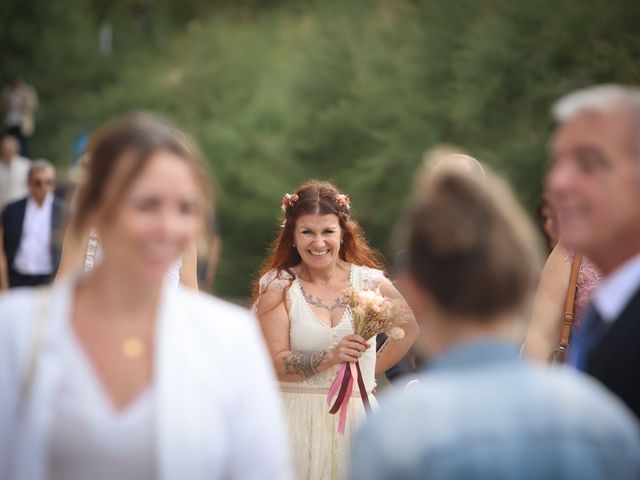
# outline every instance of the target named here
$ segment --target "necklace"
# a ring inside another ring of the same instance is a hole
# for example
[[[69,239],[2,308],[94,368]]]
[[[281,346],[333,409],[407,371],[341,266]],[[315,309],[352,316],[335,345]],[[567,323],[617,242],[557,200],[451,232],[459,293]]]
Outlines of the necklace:
[[[127,360],[136,360],[145,354],[147,348],[145,342],[146,334],[150,325],[146,320],[130,316],[129,314],[121,312],[107,312],[103,308],[101,316],[105,324],[105,333],[115,336],[114,341],[118,343],[118,337],[123,339],[119,341],[119,353]],[[91,232],[90,237],[97,238],[94,232]],[[140,330],[145,333],[139,334]],[[98,244],[97,239],[94,246]],[[137,333],[126,333],[128,331]],[[94,298],[93,306],[96,303]]]
[[[146,346],[142,336],[138,333],[133,333],[129,334],[126,334],[120,345],[120,352],[127,360],[137,360],[146,352]],[[129,330],[132,330],[134,323],[128,322]]]
[[[134,335],[128,335],[122,342],[120,348],[122,354],[126,359],[133,360],[137,359],[142,356],[145,351],[145,346],[142,340],[138,336]]]

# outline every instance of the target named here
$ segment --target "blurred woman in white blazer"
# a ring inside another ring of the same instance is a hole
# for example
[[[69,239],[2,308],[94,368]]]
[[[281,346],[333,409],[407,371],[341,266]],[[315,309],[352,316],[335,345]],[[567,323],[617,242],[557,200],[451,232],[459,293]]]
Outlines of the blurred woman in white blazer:
[[[95,227],[102,241],[103,262],[88,274],[66,280],[49,290],[18,290],[0,298],[0,479],[229,479],[290,478],[289,460],[274,374],[254,318],[247,311],[208,296],[166,286],[165,274],[197,234],[203,222],[209,184],[202,161],[192,143],[169,123],[151,114],[131,114],[99,130],[89,147],[89,178],[79,193],[78,206],[73,222],[79,232],[88,224]]]

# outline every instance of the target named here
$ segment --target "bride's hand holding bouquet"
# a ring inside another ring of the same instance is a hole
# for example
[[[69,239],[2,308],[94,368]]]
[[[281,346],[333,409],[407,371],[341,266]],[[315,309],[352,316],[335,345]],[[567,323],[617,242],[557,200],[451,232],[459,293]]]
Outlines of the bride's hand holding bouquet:
[[[381,333],[386,333],[390,338],[398,340],[403,338],[405,333],[402,325],[408,322],[408,314],[404,302],[384,297],[379,290],[358,290],[351,288],[346,290],[343,296],[347,308],[351,311],[354,334],[343,338],[331,353],[337,362],[341,362],[341,366],[327,396],[327,401],[330,406],[337,393],[337,397],[330,409],[330,413],[334,414],[340,411],[340,418],[338,428],[339,433],[344,434],[347,407],[355,382],[358,387],[367,414],[371,410],[359,363],[359,359],[364,351],[372,346],[366,341]]]
[[[331,357],[330,364],[334,365],[336,364],[357,362],[365,351],[372,346],[361,336],[354,334],[343,337],[340,341],[329,353],[330,357]]]

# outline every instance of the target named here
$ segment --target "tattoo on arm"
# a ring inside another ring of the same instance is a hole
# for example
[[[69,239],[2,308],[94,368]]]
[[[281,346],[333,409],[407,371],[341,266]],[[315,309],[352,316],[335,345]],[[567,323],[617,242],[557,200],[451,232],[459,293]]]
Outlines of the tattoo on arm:
[[[294,352],[282,358],[282,361],[285,367],[285,373],[288,374],[300,375],[304,377],[309,377],[318,373],[317,369],[327,355],[327,351],[315,351],[311,352]]]

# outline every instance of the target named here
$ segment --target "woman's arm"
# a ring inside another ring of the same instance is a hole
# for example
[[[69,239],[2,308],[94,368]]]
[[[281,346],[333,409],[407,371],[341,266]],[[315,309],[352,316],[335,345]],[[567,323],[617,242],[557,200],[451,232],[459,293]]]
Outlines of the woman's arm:
[[[400,361],[409,350],[418,336],[419,330],[417,323],[409,307],[406,303],[401,295],[389,280],[385,278],[380,284],[380,292],[387,298],[400,300],[406,311],[409,322],[402,326],[405,334],[402,339],[396,340],[389,338],[378,351],[376,363],[376,375],[386,371]]]
[[[186,287],[198,291],[197,270],[197,248],[194,240],[187,248],[181,257],[182,261],[182,265],[180,269],[180,283]]]
[[[541,363],[548,363],[551,359],[554,351],[560,340],[562,325],[562,316],[565,304],[571,269],[565,258],[566,253],[564,248],[558,243],[544,265],[534,300],[532,319],[522,349],[523,353],[532,359]]]
[[[258,305],[257,315],[278,379],[282,381],[299,381],[326,370],[339,363],[357,361],[369,346],[363,338],[355,335],[344,337],[335,348],[319,351],[292,351],[290,345],[290,322],[284,299],[285,293],[282,288],[271,288],[261,295]]]

